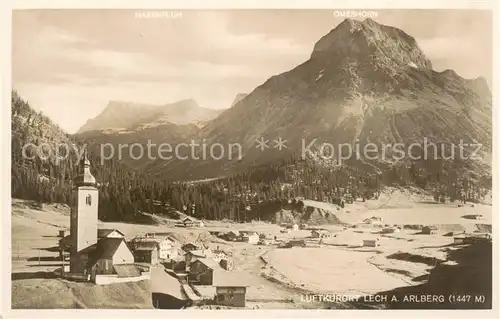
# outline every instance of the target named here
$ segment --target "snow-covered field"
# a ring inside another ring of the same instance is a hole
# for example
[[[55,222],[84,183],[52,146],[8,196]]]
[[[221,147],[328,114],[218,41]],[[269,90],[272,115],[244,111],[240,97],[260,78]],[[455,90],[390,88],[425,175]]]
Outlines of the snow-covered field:
[[[290,280],[300,286],[315,293],[368,294],[407,285],[404,281],[380,270],[368,262],[371,257],[375,256],[377,252],[348,250],[332,247],[326,248],[307,248],[277,249],[267,254],[265,258],[274,269],[283,274]]]
[[[178,228],[170,226],[168,219],[159,225],[141,225],[122,223],[99,223],[99,227],[120,229],[128,239],[146,232],[172,232],[182,243],[199,240],[211,247],[224,249],[233,255],[235,270],[248,274],[252,284],[247,291],[247,306],[255,308],[314,308],[322,305],[303,303],[302,296],[306,293],[370,294],[395,288],[420,284],[426,281],[429,271],[439,262],[446,260],[448,252],[459,247],[451,245],[453,237],[442,236],[449,231],[472,232],[478,229],[477,224],[491,225],[492,217],[491,206],[479,204],[467,204],[459,208],[457,204],[435,204],[425,196],[394,189],[383,193],[379,199],[352,203],[339,210],[335,205],[313,201],[305,201],[305,205],[317,207],[332,212],[343,222],[357,227],[353,228],[341,225],[327,225],[321,226],[332,231],[332,237],[321,240],[310,238],[310,231],[299,230],[283,234],[280,226],[263,222],[240,224],[222,221],[206,221],[203,228]],[[12,208],[12,267],[15,289],[13,298],[41,293],[33,281],[58,281],[58,279],[37,279],[37,273],[50,271],[61,266],[57,252],[52,249],[58,242],[58,229],[69,228],[69,207],[59,204],[47,205],[41,209],[32,206],[32,202],[13,199]],[[305,239],[307,248],[279,248],[275,245],[262,246],[239,242],[226,242],[209,234],[211,230],[221,231],[236,230],[252,230],[283,242],[293,239]],[[382,224],[402,226],[411,224],[424,225],[437,225],[438,231],[431,235],[420,235],[417,230],[404,229],[392,234],[378,234],[379,228],[361,222],[366,218],[381,217]],[[378,238],[379,247],[360,247],[362,239]],[[483,218],[478,221],[461,217],[469,214],[482,214]],[[83,304],[92,307],[93,301],[79,300]],[[141,287],[141,305],[147,297]]]

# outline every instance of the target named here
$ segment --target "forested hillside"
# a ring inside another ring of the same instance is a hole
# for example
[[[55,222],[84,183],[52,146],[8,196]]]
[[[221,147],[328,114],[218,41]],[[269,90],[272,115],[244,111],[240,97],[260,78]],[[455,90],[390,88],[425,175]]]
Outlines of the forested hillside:
[[[64,132],[47,117],[31,108],[28,102],[23,100],[16,91],[12,91],[12,197],[37,200],[41,202],[60,202],[69,204],[70,200],[73,178],[77,175],[78,165],[78,155],[81,151],[83,145],[78,145]],[[101,166],[99,157],[91,152],[90,157],[92,167],[91,171],[98,181],[100,190],[99,213],[99,218],[103,220],[121,220],[125,221],[140,220],[145,217],[137,212],[147,209],[146,194],[154,187],[154,183],[145,176],[131,170],[114,160],[107,160]],[[23,156],[23,147],[29,143],[38,146],[38,155],[35,147],[25,147],[27,156]],[[60,150],[61,158],[56,157],[56,150]],[[67,155],[66,149],[70,151]]]
[[[96,177],[100,191],[99,216],[100,220],[114,220],[140,222],[151,222],[150,218],[140,212],[166,213],[170,210],[181,211],[204,219],[228,219],[240,221],[249,221],[253,219],[272,220],[272,215],[266,207],[272,206],[275,210],[300,198],[311,199],[333,203],[342,204],[342,198],[349,194],[356,198],[367,200],[375,196],[383,185],[417,186],[435,193],[438,200],[445,198],[453,200],[478,200],[484,193],[486,188],[491,187],[491,177],[465,173],[445,161],[436,161],[432,163],[419,163],[394,165],[377,174],[359,170],[351,166],[335,166],[322,165],[313,160],[303,160],[296,157],[250,168],[234,175],[210,181],[180,183],[167,180],[155,180],[152,176],[131,169],[115,160],[105,160],[102,164],[95,145],[89,145],[92,174]],[[42,202],[55,202],[70,203],[73,178],[77,175],[78,155],[82,151],[83,141],[79,145],[48,118],[30,107],[29,103],[21,98],[17,92],[12,91],[12,197],[30,199]],[[70,154],[63,159],[58,159],[54,154],[47,156],[28,151],[23,157],[23,146],[29,143],[39,146],[43,145],[54,152],[59,147],[64,156],[63,145],[69,145]],[[433,170],[425,169],[433,166]]]

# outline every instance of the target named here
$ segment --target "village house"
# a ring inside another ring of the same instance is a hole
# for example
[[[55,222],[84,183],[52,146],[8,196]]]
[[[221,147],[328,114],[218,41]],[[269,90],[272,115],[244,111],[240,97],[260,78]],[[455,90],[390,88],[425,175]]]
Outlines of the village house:
[[[348,204],[352,204],[354,200],[354,199],[351,194],[346,194],[344,198],[343,199],[344,202]]]
[[[215,303],[219,305],[234,307],[245,307],[246,303],[246,295],[247,287],[249,287],[248,280],[245,280],[245,275],[234,272],[215,272],[212,285],[216,287]]]
[[[297,224],[293,223],[285,223],[280,226],[284,227],[285,229],[294,230],[298,230],[299,228],[299,226]]]
[[[267,246],[271,244],[271,240],[266,238],[260,238],[257,244],[260,245]]]
[[[203,221],[192,219],[194,218],[187,217],[182,221],[185,227],[204,227],[204,225]]]
[[[220,231],[209,231],[209,234],[213,236],[221,238],[219,237],[223,236],[224,233]]]
[[[198,220],[194,222],[194,226],[197,227],[204,227],[204,222],[200,220]]]
[[[480,243],[491,242],[492,241],[492,237],[490,233],[484,233],[476,232],[474,233],[465,235],[464,242],[464,244],[473,244]]]
[[[228,241],[235,241],[239,239],[241,235],[239,231],[232,230],[224,234],[223,239],[227,240]]]
[[[234,268],[234,262],[232,258],[228,258],[226,259],[221,259],[219,263],[222,269],[229,271],[233,270]]]
[[[374,217],[367,218],[362,221],[367,224],[380,225],[382,224],[382,218],[380,217],[372,216]]]
[[[228,259],[229,258],[229,254],[225,251],[220,249],[219,248],[218,246],[217,249],[216,249],[212,251],[213,255],[213,259],[217,262],[219,262],[224,259]]]
[[[269,236],[267,234],[263,233],[259,233],[259,239],[265,239]]]
[[[392,233],[399,232],[399,229],[394,227],[387,227],[383,228],[380,232],[382,234],[388,234]]]
[[[331,235],[327,230],[315,229],[311,231],[311,237],[314,238],[327,238],[331,237]]]
[[[232,270],[234,266],[233,261],[231,254],[223,250],[219,249],[219,247],[216,248],[218,249],[213,250],[212,254],[212,258],[225,270]]]
[[[246,242],[252,244],[257,244],[259,240],[259,237],[257,233],[253,232],[248,232],[250,233],[243,234],[242,239],[243,242]]]
[[[159,258],[163,260],[172,260],[170,259],[177,260],[179,257],[179,250],[178,246],[167,239],[164,239],[159,242]]]
[[[179,256],[179,258],[177,259],[171,259],[167,261],[162,261],[162,265],[166,268],[164,269],[169,269],[176,272],[177,273],[181,272],[185,272],[187,268],[185,261],[185,254],[183,257]]]
[[[465,230],[463,231],[451,231],[444,234],[443,235],[443,236],[448,237],[458,236],[463,235],[465,234]]]
[[[210,250],[206,249],[200,249],[196,250],[193,250],[186,252],[185,257],[185,263],[188,268],[190,264],[199,259],[209,258],[213,259],[213,254]]]
[[[135,262],[147,263],[153,265],[157,265],[159,262],[159,244],[154,241],[137,241],[133,243],[133,253]]]
[[[160,233],[149,233],[142,237],[135,237],[132,241],[133,243],[138,242],[156,242],[159,248],[158,257],[160,260],[167,261],[172,259],[177,260],[179,256],[179,248],[175,240],[167,235],[163,235]]]
[[[185,227],[192,227],[193,225],[194,220],[188,217],[186,218],[182,221]]]
[[[241,237],[245,235],[253,234],[257,234],[257,232],[250,230],[241,230],[243,231],[239,231]]]
[[[167,239],[171,242],[174,243],[178,242],[177,241],[173,236],[171,232],[146,232],[143,237],[150,238],[161,238]]]

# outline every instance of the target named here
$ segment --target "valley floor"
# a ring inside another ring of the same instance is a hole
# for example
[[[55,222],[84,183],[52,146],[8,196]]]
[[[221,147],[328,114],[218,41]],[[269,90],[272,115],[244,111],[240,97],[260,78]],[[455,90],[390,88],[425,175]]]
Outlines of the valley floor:
[[[400,296],[411,293],[448,294],[450,290],[459,292],[469,287],[475,293],[491,297],[491,245],[453,245],[453,237],[443,235],[448,232],[491,232],[492,208],[485,204],[466,204],[459,208],[457,204],[434,204],[426,196],[399,190],[392,190],[385,193],[377,200],[353,203],[340,210],[327,203],[306,201],[306,205],[318,206],[331,211],[342,221],[356,227],[337,225],[322,225],[333,233],[333,237],[324,239],[310,238],[311,231],[299,230],[283,234],[280,226],[262,222],[240,224],[218,221],[207,221],[204,228],[177,228],[169,226],[169,221],[159,219],[160,225],[141,225],[121,223],[100,223],[99,227],[120,229],[128,239],[146,232],[171,232],[182,242],[201,240],[212,248],[218,247],[232,253],[236,269],[246,274],[251,283],[247,293],[247,308],[384,308],[418,308],[417,303],[388,303],[385,297],[370,299],[361,296]],[[68,282],[51,276],[51,271],[61,266],[54,248],[58,243],[57,231],[69,227],[69,209],[66,205],[55,204],[37,208],[27,201],[12,199],[12,308],[151,308],[151,285],[150,281],[102,286]],[[210,230],[253,230],[285,242],[290,239],[304,239],[307,247],[283,248],[256,245],[240,242],[226,242],[209,234]],[[388,234],[377,234],[380,229],[361,221],[373,216],[382,218],[383,224],[402,227],[399,232]],[[404,229],[404,225],[436,225],[436,234],[420,235],[418,230]],[[361,247],[362,239],[379,238],[378,247]],[[310,296],[322,294],[339,298],[319,301]],[[483,214],[482,220],[472,220],[461,217],[470,214]],[[488,307],[486,302],[480,305],[471,303],[470,308]],[[481,281],[476,280],[471,274],[480,274]],[[463,305],[447,305],[451,308],[467,307]],[[433,302],[428,308],[440,308]],[[358,298],[346,301],[347,297]],[[460,288],[453,290],[453,284]]]

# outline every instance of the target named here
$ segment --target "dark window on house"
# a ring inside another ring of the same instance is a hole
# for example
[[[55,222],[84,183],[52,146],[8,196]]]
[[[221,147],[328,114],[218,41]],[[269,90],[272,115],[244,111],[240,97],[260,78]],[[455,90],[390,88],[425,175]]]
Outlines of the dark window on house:
[[[86,204],[90,206],[92,201],[92,198],[90,194],[88,196],[87,194],[86,200]]]

